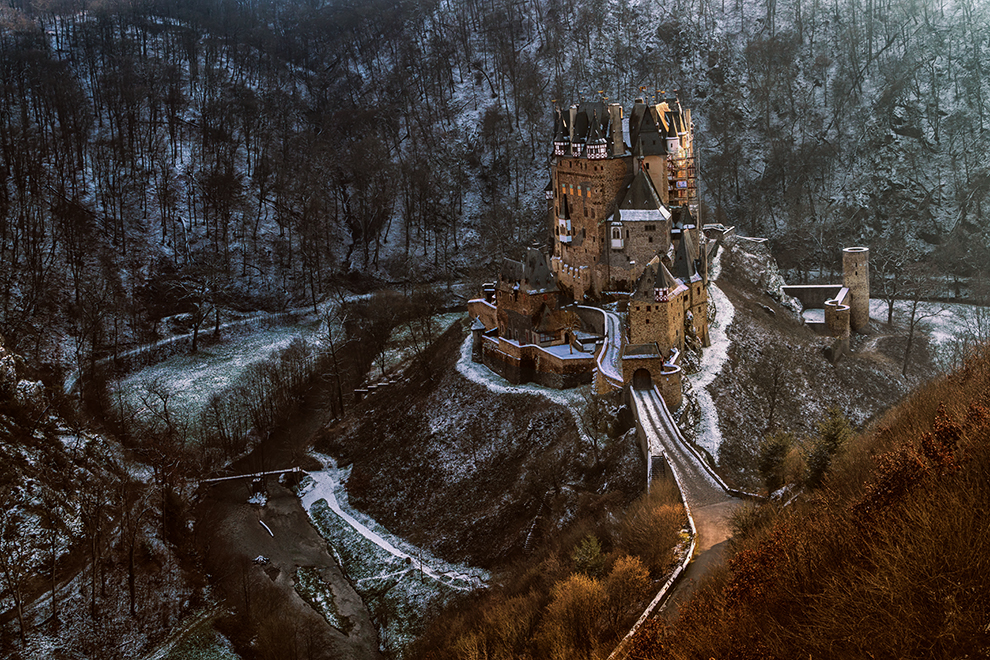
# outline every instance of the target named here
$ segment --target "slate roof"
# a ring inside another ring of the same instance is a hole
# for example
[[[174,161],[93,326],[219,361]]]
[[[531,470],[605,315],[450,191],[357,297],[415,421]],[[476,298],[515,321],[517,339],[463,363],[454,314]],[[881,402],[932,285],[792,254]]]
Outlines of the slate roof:
[[[501,271],[501,280],[506,283],[513,282],[523,291],[530,292],[548,292],[556,290],[556,280],[551,271],[545,255],[539,250],[535,248],[529,248],[522,262],[507,258],[503,260]]]
[[[671,218],[671,213],[662,202],[651,180],[642,168],[633,178],[625,190],[622,199],[612,219],[627,222],[650,222],[663,223]]]
[[[698,257],[698,250],[693,235],[690,231],[683,231],[676,251],[674,267],[676,275],[682,280],[686,282],[694,278],[697,274],[695,262]]]
[[[631,297],[635,300],[655,301],[655,289],[659,288],[676,289],[682,285],[668,270],[663,264],[658,257],[654,257],[647,265],[636,284],[636,288]]]

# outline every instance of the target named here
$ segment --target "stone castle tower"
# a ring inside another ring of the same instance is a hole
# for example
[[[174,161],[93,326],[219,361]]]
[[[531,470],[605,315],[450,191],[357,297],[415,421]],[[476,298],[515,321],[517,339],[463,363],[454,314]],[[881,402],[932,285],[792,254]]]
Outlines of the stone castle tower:
[[[683,109],[675,98],[649,105],[639,97],[626,116],[620,103],[586,102],[556,111],[551,178],[547,193],[552,244],[551,267],[562,288],[580,303],[586,295],[597,297],[604,291],[633,291],[647,264],[656,256],[673,252],[672,236],[686,228],[698,231],[694,218],[697,208],[692,129],[689,110]]]
[[[869,249],[865,247],[849,247],[843,249],[843,285],[849,290],[850,326],[852,331],[861,331],[869,324],[869,304],[870,298],[869,275]]]

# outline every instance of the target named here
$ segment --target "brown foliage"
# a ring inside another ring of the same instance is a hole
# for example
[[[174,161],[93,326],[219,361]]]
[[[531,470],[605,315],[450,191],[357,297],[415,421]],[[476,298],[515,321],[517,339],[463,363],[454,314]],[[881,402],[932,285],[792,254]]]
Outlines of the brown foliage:
[[[526,560],[503,573],[502,584],[456,604],[432,623],[428,631],[407,652],[408,657],[435,660],[471,658],[604,658],[634,621],[658,586],[651,578],[646,557],[633,555],[630,545],[647,553],[659,565],[669,563],[686,519],[675,484],[659,481],[628,510],[626,522],[608,523],[609,516],[583,518],[566,531],[540,560]],[[575,561],[578,555],[595,555],[600,569],[582,572],[589,562]],[[601,545],[589,542],[601,538]]]
[[[640,557],[647,569],[655,576],[663,572],[674,558],[673,550],[678,543],[680,530],[686,526],[686,518],[675,483],[667,480],[656,480],[651,485],[650,492],[632,504],[618,528],[618,545],[628,553]]]
[[[990,363],[985,356],[951,376],[930,384],[885,418],[875,432],[850,440],[850,449],[832,471],[822,491],[789,507],[767,510],[768,519],[750,527],[746,537],[736,539],[737,551],[727,564],[724,577],[699,590],[694,600],[682,608],[680,618],[668,628],[650,627],[633,643],[637,658],[776,658],[863,657],[888,658],[985,657],[990,653],[990,605],[982,595],[990,592],[990,515],[986,506],[990,493],[990,417],[985,406],[990,384]],[[865,463],[868,469],[850,463],[850,455]]]

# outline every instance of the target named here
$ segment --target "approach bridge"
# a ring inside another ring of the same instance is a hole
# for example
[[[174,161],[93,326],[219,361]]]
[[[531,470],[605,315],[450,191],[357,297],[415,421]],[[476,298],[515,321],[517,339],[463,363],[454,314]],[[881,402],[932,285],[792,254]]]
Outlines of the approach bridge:
[[[649,380],[634,383],[627,389],[637,423],[637,430],[646,456],[651,480],[654,473],[668,467],[677,483],[686,508],[692,537],[686,555],[634,626],[609,656],[609,660],[627,660],[630,641],[642,624],[657,613],[669,617],[676,616],[677,607],[688,599],[696,587],[700,577],[720,562],[731,534],[730,515],[750,495],[727,488],[683,437],[657,388]]]

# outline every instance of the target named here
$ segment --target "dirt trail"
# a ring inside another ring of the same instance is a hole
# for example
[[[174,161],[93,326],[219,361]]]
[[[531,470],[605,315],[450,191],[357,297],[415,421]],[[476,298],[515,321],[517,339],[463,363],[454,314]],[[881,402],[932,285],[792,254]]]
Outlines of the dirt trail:
[[[723,563],[732,536],[731,532],[730,517],[734,511],[745,504],[744,500],[733,498],[726,501],[692,509],[692,513],[697,531],[697,544],[695,556],[660,609],[660,615],[671,621],[677,618],[680,606],[689,601],[703,577]]]

